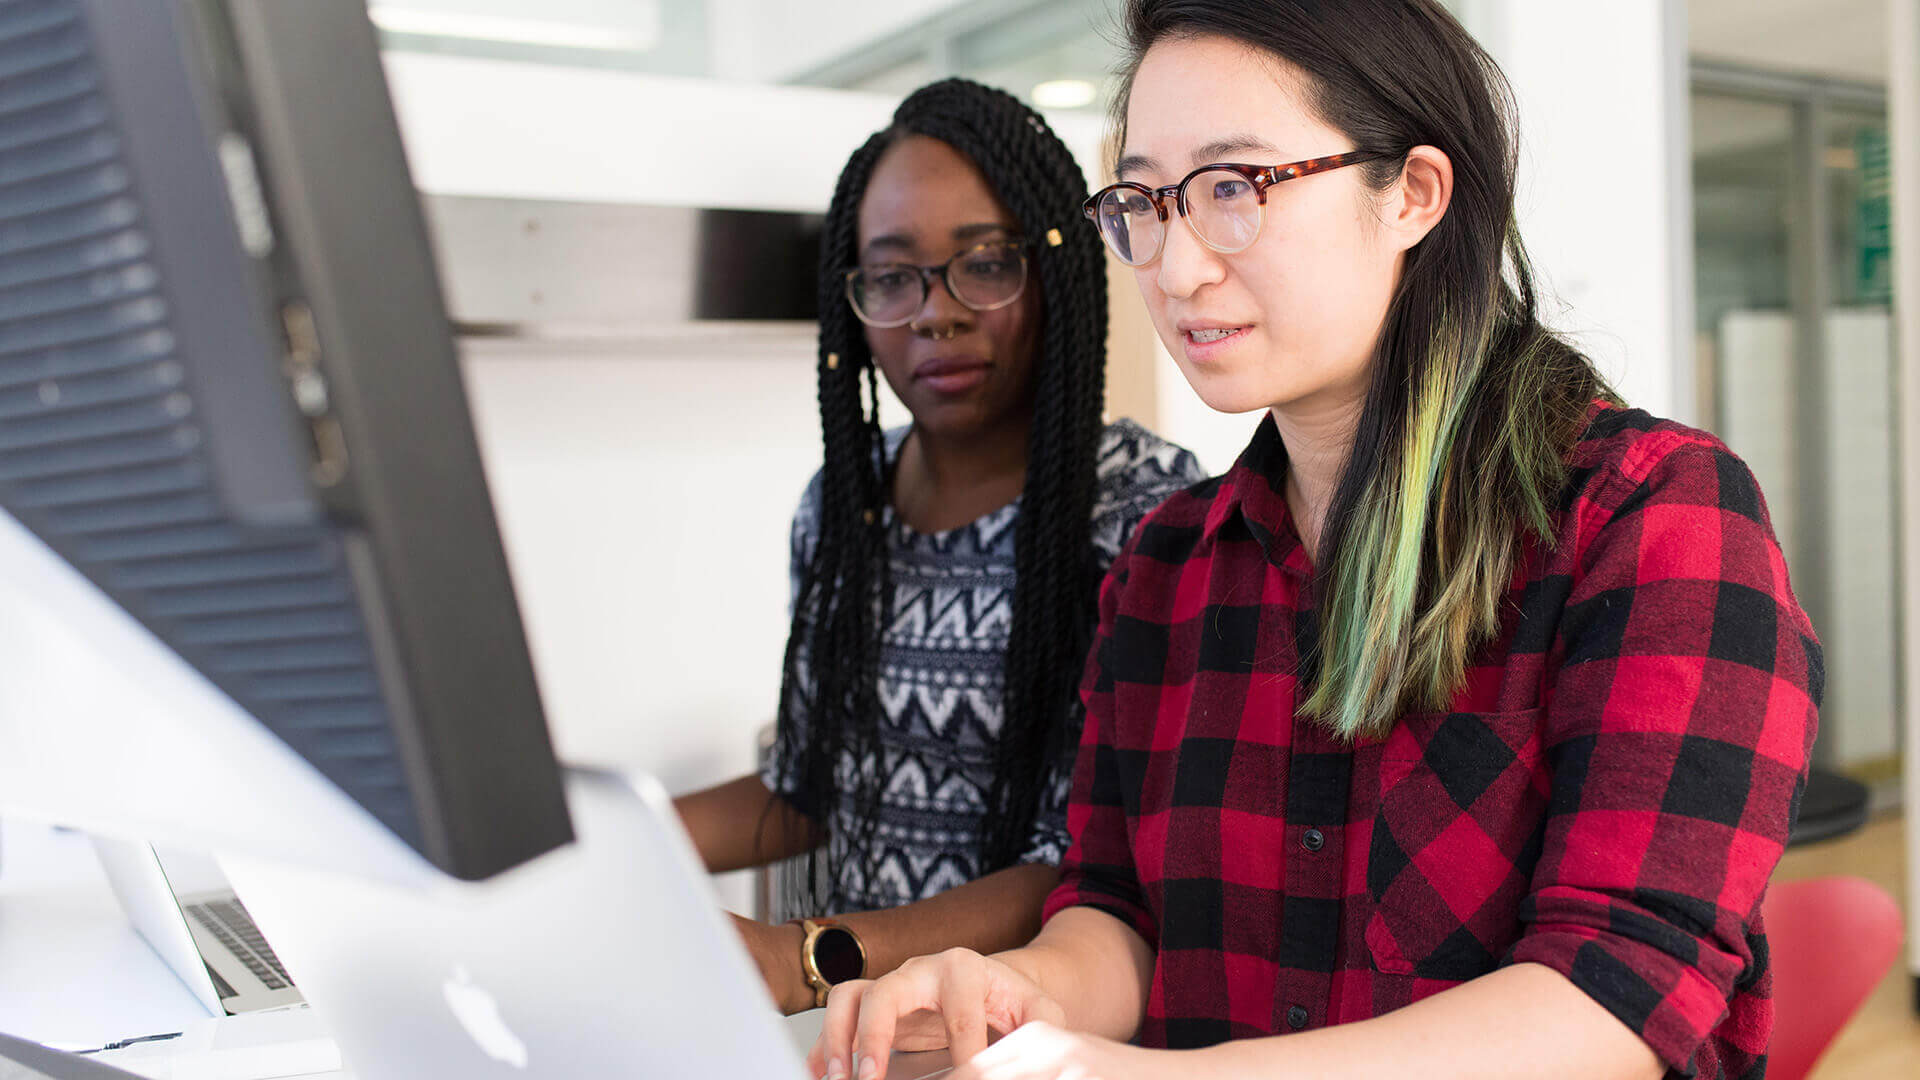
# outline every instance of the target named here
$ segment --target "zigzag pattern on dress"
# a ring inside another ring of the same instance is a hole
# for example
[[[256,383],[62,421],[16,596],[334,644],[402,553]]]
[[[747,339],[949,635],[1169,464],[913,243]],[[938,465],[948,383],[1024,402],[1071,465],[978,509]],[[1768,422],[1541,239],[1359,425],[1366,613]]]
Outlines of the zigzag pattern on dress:
[[[949,578],[932,583],[918,577],[895,577],[894,617],[886,631],[889,638],[897,639],[915,649],[935,647],[919,642],[987,641],[1008,636],[1011,627],[1013,573],[1007,573],[1004,587],[994,575],[965,585]]]
[[[859,760],[844,754],[835,771],[844,792],[857,774],[885,776],[869,865],[850,865],[843,842],[853,817],[849,800],[835,796],[830,862],[837,869],[828,902],[833,911],[871,910],[923,899],[978,876],[975,849],[1003,715],[1004,656],[1011,625],[1020,498],[965,525],[942,533],[921,534],[886,512],[894,615],[882,632],[878,697],[883,714],[880,754]],[[1102,569],[1114,560],[1134,526],[1166,497],[1203,479],[1193,455],[1126,420],[1106,427],[1097,452],[1098,487],[1090,534]],[[1027,860],[1058,863],[1067,844],[1064,814],[1072,760],[1057,763]],[[792,539],[794,589],[817,536],[820,479],[816,474],[795,515]],[[895,459],[909,429],[887,432],[887,454]],[[777,790],[780,762],[769,759],[761,774]],[[808,657],[801,656],[799,676],[806,679]],[[785,792],[805,806],[804,792]],[[1078,730],[1078,713],[1064,719]]]
[[[990,690],[967,690],[956,688],[935,688],[894,683],[880,687],[880,698],[884,712],[883,729],[909,735],[924,732],[932,735],[938,742],[989,748],[997,740],[1001,711],[1001,688],[997,685]]]

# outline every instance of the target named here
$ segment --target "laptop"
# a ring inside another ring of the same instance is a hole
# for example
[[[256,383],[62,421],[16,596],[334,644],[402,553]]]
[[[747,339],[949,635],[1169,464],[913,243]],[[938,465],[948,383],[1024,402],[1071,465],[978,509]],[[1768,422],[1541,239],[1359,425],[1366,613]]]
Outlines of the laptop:
[[[663,788],[649,776],[568,770],[567,797],[578,840],[481,883],[444,878],[427,890],[274,862],[223,858],[222,867],[338,1045],[346,1067],[357,1080],[434,1077],[574,1079],[592,1076],[697,1077],[796,1080],[810,1077],[803,1060],[818,1022],[794,1024],[777,1013],[758,971],[718,903]],[[948,1066],[945,1053],[897,1055],[888,1075],[906,1080],[936,1075]]]
[[[297,1005],[304,1000],[282,964],[212,860],[170,850],[164,858],[148,843],[95,834],[91,837],[95,852],[119,903],[135,930],[213,1016],[232,1015]]]

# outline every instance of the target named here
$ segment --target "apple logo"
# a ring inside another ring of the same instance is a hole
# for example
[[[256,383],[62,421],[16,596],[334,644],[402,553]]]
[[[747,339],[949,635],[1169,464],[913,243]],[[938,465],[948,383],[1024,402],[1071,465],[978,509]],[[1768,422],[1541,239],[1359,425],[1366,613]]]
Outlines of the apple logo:
[[[456,966],[451,976],[443,982],[443,993],[451,1010],[469,1035],[489,1057],[523,1070],[528,1066],[528,1052],[526,1044],[508,1028],[500,1013],[497,1001],[492,994],[475,983],[464,966]]]

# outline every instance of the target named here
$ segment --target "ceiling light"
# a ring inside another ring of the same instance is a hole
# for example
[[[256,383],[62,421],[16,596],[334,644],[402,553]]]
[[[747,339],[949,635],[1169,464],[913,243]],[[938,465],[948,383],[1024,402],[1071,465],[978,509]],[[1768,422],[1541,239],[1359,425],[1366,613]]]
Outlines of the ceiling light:
[[[369,17],[378,28],[391,33],[603,51],[649,51],[658,41],[657,9],[654,25],[635,28],[617,28],[440,11],[418,10],[385,4],[369,7]]]
[[[1042,82],[1033,87],[1031,94],[1034,104],[1040,107],[1065,109],[1080,108],[1092,103],[1096,97],[1096,88],[1091,82],[1079,79],[1061,79]]]

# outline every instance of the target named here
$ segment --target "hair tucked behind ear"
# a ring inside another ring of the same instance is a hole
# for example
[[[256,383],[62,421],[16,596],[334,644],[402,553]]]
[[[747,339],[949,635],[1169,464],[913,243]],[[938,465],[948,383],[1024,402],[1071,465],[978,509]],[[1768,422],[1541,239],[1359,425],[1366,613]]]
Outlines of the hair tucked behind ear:
[[[919,89],[900,105],[889,128],[868,140],[845,165],[826,217],[820,263],[819,397],[824,452],[818,541],[805,566],[787,648],[781,700],[782,738],[796,737],[795,711],[805,720],[806,744],[784,746],[781,759],[814,798],[818,824],[836,828],[830,796],[850,782],[855,826],[845,839],[847,859],[868,861],[883,778],[879,753],[878,659],[881,630],[891,616],[884,514],[887,472],[873,361],[862,329],[843,293],[844,272],[857,263],[857,214],[873,170],[884,152],[903,136],[924,135],[946,143],[975,163],[1024,233],[1043,312],[1028,463],[1016,538],[1016,583],[1005,669],[1004,716],[979,852],[982,874],[1016,862],[1031,832],[1050,761],[1063,751],[1094,619],[1097,568],[1089,537],[1103,399],[1107,310],[1104,256],[1095,234],[1079,220],[1087,189],[1079,165],[1038,114],[1009,95],[966,80],[948,79]],[[844,751],[859,765],[851,778],[835,775]]]

